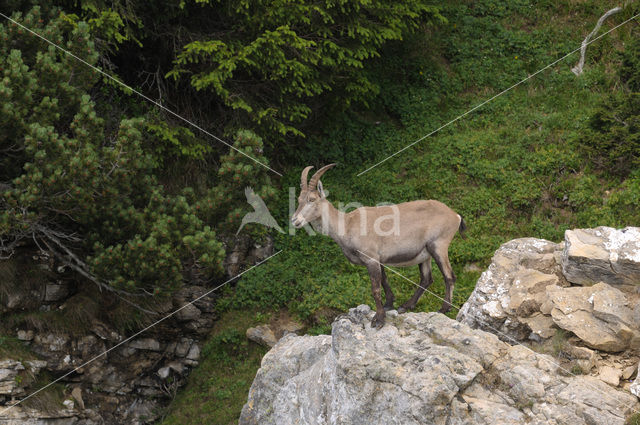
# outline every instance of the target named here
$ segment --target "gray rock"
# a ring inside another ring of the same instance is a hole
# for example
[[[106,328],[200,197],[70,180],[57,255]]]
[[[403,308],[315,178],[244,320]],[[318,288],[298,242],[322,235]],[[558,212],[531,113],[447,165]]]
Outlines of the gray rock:
[[[563,286],[567,284],[561,274],[560,266],[556,263],[555,254],[561,251],[563,245],[536,238],[514,239],[504,244],[496,251],[488,268],[480,277],[474,290],[457,315],[458,320],[475,328],[479,328],[496,334],[506,341],[523,341],[529,339],[538,340],[548,338],[555,333],[555,327],[550,319],[539,315],[546,298],[546,286]]]
[[[193,340],[189,338],[182,338],[177,344],[175,349],[175,353],[177,357],[186,357],[193,342]]]
[[[632,378],[637,371],[637,367],[634,365],[633,365],[626,367],[622,372],[621,379],[627,380]]]
[[[239,421],[239,425],[262,424],[410,424],[547,424],[551,423],[582,424],[606,423],[624,425],[625,415],[640,407],[636,397],[589,377],[568,377],[559,375],[553,357],[535,353],[521,345],[511,346],[501,341],[494,335],[452,320],[438,313],[410,313],[388,318],[386,325],[380,330],[370,328],[372,313],[368,307],[361,306],[340,317],[333,323],[331,336],[285,336],[265,356],[251,388]]]
[[[11,359],[0,360],[0,395],[16,396],[23,393],[24,389],[20,384],[20,380],[16,379],[19,373],[26,369],[20,361]]]
[[[640,346],[640,297],[629,289],[637,286],[618,284],[614,287],[606,283],[599,283],[592,286],[571,287],[562,273],[570,273],[569,280],[576,280],[577,270],[584,266],[589,271],[592,280],[598,276],[621,283],[625,280],[595,274],[593,264],[578,262],[577,258],[606,258],[606,268],[612,273],[611,259],[630,261],[631,253],[636,246],[635,236],[640,235],[635,227],[619,231],[608,228],[567,231],[565,244],[555,244],[543,240],[528,238],[513,240],[504,244],[497,250],[487,271],[482,274],[473,292],[458,314],[457,319],[462,322],[493,333],[508,342],[532,340],[541,342],[552,337],[559,327],[575,334],[589,347],[610,352],[619,352],[634,346]]]
[[[54,352],[61,352],[66,351],[67,346],[69,342],[70,338],[68,335],[60,334],[39,334],[34,337],[34,343],[45,348],[49,351]]]
[[[565,235],[565,247],[562,257],[562,266],[564,274],[570,282],[583,285],[590,285],[601,281],[610,284],[640,284],[640,228],[634,227],[629,227],[622,229],[615,229],[608,227],[600,227],[593,229],[584,229],[566,230]]]
[[[182,309],[175,314],[176,318],[181,321],[189,321],[198,319],[201,315],[201,311],[193,304],[187,304],[182,307]]]
[[[631,385],[630,388],[630,392],[640,399],[640,362],[638,365],[637,375],[634,381]]]
[[[140,338],[129,342],[129,346],[136,349],[143,350],[156,351],[160,351],[160,342],[153,338]]]
[[[157,374],[161,379],[165,379],[169,377],[171,369],[168,366],[160,368],[157,372]]]
[[[80,387],[76,387],[72,390],[71,394],[73,398],[77,403],[80,410],[84,410],[85,406],[84,401],[82,395],[82,391]]]
[[[248,339],[261,345],[269,347],[273,347],[278,341],[274,333],[268,325],[261,325],[256,327],[248,328],[246,332],[246,335]]]
[[[27,360],[23,362],[29,367],[29,371],[35,375],[36,375],[43,369],[47,367],[47,362],[42,360]]]
[[[189,360],[195,361],[199,360],[200,356],[200,349],[198,345],[197,344],[193,344],[189,350],[189,351],[186,357]]]
[[[45,302],[56,302],[64,300],[70,293],[70,288],[68,283],[62,282],[58,282],[54,283],[47,283],[45,290]]]
[[[60,406],[60,409],[49,409],[41,411],[36,409],[19,405],[12,408],[3,413],[0,417],[0,424],[5,425],[77,425],[81,424],[86,425],[97,425],[97,423],[89,419],[79,420],[77,411],[71,408]]]
[[[608,366],[603,366],[599,371],[599,377],[602,381],[607,383],[615,387],[619,385],[622,372],[621,370]]]
[[[33,340],[34,336],[34,332],[31,330],[18,330],[17,334],[17,338],[22,341],[29,341]]]
[[[630,309],[625,294],[616,288],[602,282],[592,286],[563,288],[555,286],[547,287],[547,296],[553,305],[551,316],[557,326],[572,332],[582,340],[588,346],[603,351],[618,352],[640,343],[640,331],[635,323]]]

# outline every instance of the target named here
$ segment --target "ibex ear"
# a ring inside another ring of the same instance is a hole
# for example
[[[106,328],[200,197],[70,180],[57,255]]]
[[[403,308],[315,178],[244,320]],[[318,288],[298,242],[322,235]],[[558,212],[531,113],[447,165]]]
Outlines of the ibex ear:
[[[321,197],[322,198],[326,198],[326,194],[323,188],[322,182],[320,181],[319,180],[317,187],[317,189]]]

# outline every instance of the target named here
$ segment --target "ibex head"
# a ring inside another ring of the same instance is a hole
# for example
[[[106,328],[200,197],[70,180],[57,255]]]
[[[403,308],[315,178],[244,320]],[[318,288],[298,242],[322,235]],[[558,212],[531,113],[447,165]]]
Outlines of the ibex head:
[[[326,197],[320,179],[323,174],[336,164],[330,164],[324,166],[315,173],[307,184],[307,177],[309,172],[314,166],[308,166],[302,171],[301,178],[301,192],[298,199],[298,207],[291,219],[295,228],[300,228],[306,224],[318,219],[322,213],[322,202]]]

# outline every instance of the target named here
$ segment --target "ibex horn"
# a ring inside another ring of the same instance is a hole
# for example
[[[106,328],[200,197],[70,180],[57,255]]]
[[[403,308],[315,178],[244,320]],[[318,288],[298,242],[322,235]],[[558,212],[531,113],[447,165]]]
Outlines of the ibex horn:
[[[309,171],[314,167],[312,166],[308,166],[302,171],[301,178],[301,188],[302,190],[306,190],[308,189],[307,180]]]
[[[316,189],[319,181],[322,175],[329,169],[336,165],[337,164],[333,163],[324,166],[317,171],[311,178],[309,181],[309,185],[312,189]]]

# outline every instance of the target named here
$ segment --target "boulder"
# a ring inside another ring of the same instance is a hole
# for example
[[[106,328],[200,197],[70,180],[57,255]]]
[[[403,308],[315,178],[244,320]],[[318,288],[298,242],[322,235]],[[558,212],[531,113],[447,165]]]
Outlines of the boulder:
[[[476,328],[484,329],[497,335],[502,339],[510,342],[530,339],[537,340],[548,338],[554,334],[556,328],[550,317],[541,315],[540,310],[546,299],[546,287],[551,286],[568,286],[561,273],[561,269],[556,260],[562,251],[562,244],[556,244],[545,240],[532,238],[514,239],[504,244],[496,251],[488,268],[480,277],[474,290],[457,315],[457,320]]]
[[[195,320],[199,318],[201,314],[201,312],[195,305],[191,304],[186,304],[179,308],[181,308],[175,315],[178,320],[183,321],[188,321]]]
[[[636,396],[640,399],[640,364],[638,364],[637,375],[633,383],[631,384],[630,388],[630,392]]]
[[[640,330],[635,322],[625,294],[619,290],[603,282],[589,287],[577,287],[563,288],[556,286],[549,286],[546,291],[551,305],[551,316],[554,322],[558,327],[572,332],[588,346],[602,351],[613,352],[620,352],[630,347],[640,345]]]
[[[359,306],[334,321],[331,335],[311,336],[286,335],[265,356],[251,388],[239,421],[239,425],[262,424],[416,424],[560,424],[585,424],[602,423],[623,425],[627,415],[640,407],[637,398],[589,376],[568,376],[558,373],[555,359],[547,355],[536,353],[521,345],[512,346],[501,341],[493,334],[472,328],[438,313],[411,313],[400,315],[387,314],[387,323],[380,331],[369,327],[373,313],[368,306]]]
[[[630,262],[638,243],[634,238],[639,235],[637,227],[618,230],[607,228],[567,230],[564,244],[556,244],[543,240],[528,238],[512,240],[502,245],[496,252],[489,267],[482,275],[468,300],[459,311],[457,319],[473,327],[483,329],[497,335],[503,340],[511,343],[532,340],[539,342],[554,336],[559,328],[572,332],[588,347],[607,352],[620,352],[632,347],[640,347],[640,293],[635,285],[629,285],[631,270]],[[588,273],[590,286],[571,286],[570,281],[587,282],[576,278],[582,266]],[[613,278],[612,259],[625,264],[614,269],[621,273],[627,273],[625,278]],[[593,261],[584,263],[586,257],[606,259],[606,263],[595,266]],[[592,281],[598,277],[605,278],[614,283]],[[598,274],[594,272],[603,267],[609,271]]]
[[[268,325],[261,325],[256,327],[248,328],[246,332],[246,335],[249,340],[268,347],[272,347],[276,344],[278,340],[274,333]]]
[[[21,362],[17,360],[8,359],[0,361],[0,395],[15,396],[24,392],[24,388],[21,384],[21,379],[17,378],[20,372],[25,370],[25,368]]]
[[[598,282],[604,282],[610,284],[629,284],[640,285],[640,228],[634,227],[629,227],[622,229],[615,229],[608,227],[599,227],[592,229],[584,229],[566,230],[565,235],[565,247],[562,254],[562,268],[567,280],[573,283],[583,285],[591,285]]]
[[[602,381],[607,383],[615,387],[619,385],[622,372],[621,370],[608,366],[603,366],[599,372],[599,377]]]
[[[65,282],[58,282],[54,283],[52,282],[46,284],[45,290],[45,294],[44,301],[48,303],[57,302],[61,301],[67,298],[71,292],[69,284]]]
[[[129,347],[136,349],[142,350],[155,351],[160,351],[160,342],[153,338],[140,338],[132,341],[128,343]]]

